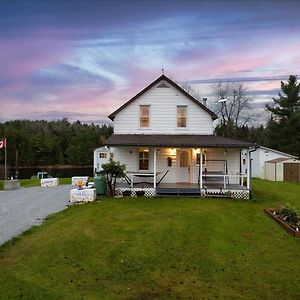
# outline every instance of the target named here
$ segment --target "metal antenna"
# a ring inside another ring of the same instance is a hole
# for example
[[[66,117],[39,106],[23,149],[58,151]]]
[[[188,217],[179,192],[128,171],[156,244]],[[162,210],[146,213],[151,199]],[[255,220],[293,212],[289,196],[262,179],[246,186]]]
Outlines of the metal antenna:
[[[161,68],[162,72],[162,75],[164,75],[164,67],[162,62],[162,70]]]

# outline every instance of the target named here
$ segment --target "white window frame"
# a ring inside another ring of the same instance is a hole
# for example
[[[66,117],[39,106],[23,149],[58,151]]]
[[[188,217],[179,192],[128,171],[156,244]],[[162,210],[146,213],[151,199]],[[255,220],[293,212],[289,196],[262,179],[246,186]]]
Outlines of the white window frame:
[[[188,127],[188,116],[187,118],[188,112],[188,106],[186,105],[177,105],[176,114],[176,125],[177,129],[182,130],[187,129]],[[178,110],[180,108],[185,108],[185,127],[177,126],[179,125],[178,122],[179,121]]]
[[[142,148],[138,148],[138,167],[139,171],[149,171],[150,167],[150,149],[146,147],[140,147]],[[140,161],[142,160],[148,160],[148,168],[146,169],[141,169],[140,166]],[[148,157],[149,158],[145,159],[145,157],[140,158],[140,153],[148,153]]]
[[[145,129],[150,128],[150,105],[145,104],[141,104],[139,107],[139,126],[141,129]],[[142,126],[142,117],[146,117],[147,116],[142,116],[142,107],[147,107],[148,109],[148,126]]]

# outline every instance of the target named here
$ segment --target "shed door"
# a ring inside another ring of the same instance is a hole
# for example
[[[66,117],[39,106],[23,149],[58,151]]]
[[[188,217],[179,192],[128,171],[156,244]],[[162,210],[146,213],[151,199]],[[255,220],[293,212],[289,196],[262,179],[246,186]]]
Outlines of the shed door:
[[[284,181],[299,181],[299,164],[297,163],[284,163]]]

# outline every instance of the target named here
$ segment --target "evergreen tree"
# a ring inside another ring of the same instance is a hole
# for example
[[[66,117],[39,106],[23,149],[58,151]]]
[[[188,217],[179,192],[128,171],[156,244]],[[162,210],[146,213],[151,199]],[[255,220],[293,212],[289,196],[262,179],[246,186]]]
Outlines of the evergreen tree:
[[[281,91],[278,98],[273,99],[274,102],[273,106],[267,104],[267,109],[273,114],[267,124],[266,133],[266,142],[269,147],[300,156],[300,84],[297,80],[296,76],[291,75],[287,83],[281,82]]]

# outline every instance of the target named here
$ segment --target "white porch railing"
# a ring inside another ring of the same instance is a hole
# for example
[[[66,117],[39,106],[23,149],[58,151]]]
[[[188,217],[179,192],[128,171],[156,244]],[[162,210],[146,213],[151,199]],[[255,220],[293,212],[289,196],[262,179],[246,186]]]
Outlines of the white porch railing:
[[[229,181],[230,178],[236,178],[241,180],[241,186],[243,185],[244,179],[245,177],[248,181],[247,174],[207,174],[203,173],[202,176],[202,185],[203,183],[203,177],[204,179],[208,177],[211,178],[223,178],[223,186],[225,190],[227,187],[226,179],[228,179],[228,185],[230,184]],[[248,187],[248,183],[247,181],[247,185]]]

